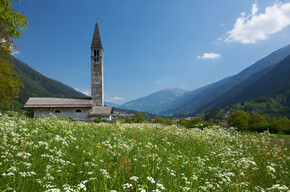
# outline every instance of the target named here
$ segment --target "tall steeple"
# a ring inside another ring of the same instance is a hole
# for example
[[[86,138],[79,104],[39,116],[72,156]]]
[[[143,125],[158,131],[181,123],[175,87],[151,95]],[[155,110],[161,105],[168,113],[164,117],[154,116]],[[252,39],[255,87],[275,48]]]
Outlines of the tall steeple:
[[[100,39],[100,34],[98,26],[98,23],[96,23],[95,26],[93,38],[91,46],[91,48],[95,47],[93,48],[102,48],[101,37]]]
[[[104,106],[104,97],[103,78],[103,51],[98,24],[99,23],[96,23],[94,31],[93,38],[91,46],[91,99],[94,100],[94,104],[97,106]]]

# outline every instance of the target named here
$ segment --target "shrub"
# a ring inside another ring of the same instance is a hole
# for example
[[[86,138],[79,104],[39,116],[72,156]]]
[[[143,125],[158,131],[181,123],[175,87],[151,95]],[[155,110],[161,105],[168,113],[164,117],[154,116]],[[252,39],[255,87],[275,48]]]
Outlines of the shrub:
[[[154,122],[152,123],[158,123],[165,124],[165,119],[162,118],[162,117],[158,117],[152,121]]]
[[[249,130],[255,132],[255,131],[259,133],[266,131],[269,129],[269,124],[267,123],[254,123],[256,124],[252,124],[249,126]]]
[[[189,121],[188,121],[184,118],[183,118],[178,121],[178,125],[188,128],[190,128],[190,124]]]
[[[107,119],[96,119],[98,118],[94,119],[95,124],[96,123],[107,122]]]
[[[228,119],[228,123],[230,126],[238,128],[240,130],[247,130],[248,128],[249,114],[243,111],[235,111],[234,113],[230,115]]]
[[[172,125],[176,123],[171,119],[166,119],[164,124],[167,125]]]
[[[191,125],[195,125],[201,123],[203,123],[203,120],[201,118],[197,117],[191,120],[190,121]]]
[[[275,120],[271,123],[270,130],[271,133],[278,133],[278,132],[286,134],[290,134],[290,120],[287,118],[280,118],[282,119]]]
[[[259,123],[264,124],[268,124],[268,122],[265,117],[259,114],[255,113],[254,113],[250,116],[249,121],[249,126],[251,126],[251,125]]]

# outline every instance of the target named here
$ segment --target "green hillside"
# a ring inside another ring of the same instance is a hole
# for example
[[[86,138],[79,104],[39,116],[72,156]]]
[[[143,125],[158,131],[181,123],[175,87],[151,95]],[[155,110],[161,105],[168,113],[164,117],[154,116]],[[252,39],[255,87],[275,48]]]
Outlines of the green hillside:
[[[227,112],[232,112],[236,110],[243,110],[250,113],[254,113],[252,112],[263,114],[270,121],[277,118],[281,117],[285,117],[290,118],[290,55],[284,59],[284,60],[277,64],[274,64],[255,74],[250,77],[242,83],[232,89],[215,101],[206,106],[202,109],[207,112],[210,108],[210,112],[206,114],[208,115],[206,119],[222,119],[222,114],[225,114]]]
[[[19,98],[12,101],[12,109],[18,109],[23,108],[24,103],[25,104],[29,97],[60,97],[65,98],[63,97],[70,98],[87,98],[87,96],[64,84],[58,81],[48,78],[36,71],[26,64],[16,58],[13,58],[14,68],[20,78],[22,85],[20,88]]]

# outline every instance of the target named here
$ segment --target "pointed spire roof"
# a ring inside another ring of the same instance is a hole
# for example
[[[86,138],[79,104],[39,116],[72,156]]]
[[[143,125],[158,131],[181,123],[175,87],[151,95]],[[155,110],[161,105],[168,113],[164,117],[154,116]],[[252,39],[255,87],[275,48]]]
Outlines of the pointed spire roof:
[[[94,33],[92,42],[91,47],[94,48],[102,48],[101,37],[100,39],[100,34],[98,26],[98,23],[96,23]]]

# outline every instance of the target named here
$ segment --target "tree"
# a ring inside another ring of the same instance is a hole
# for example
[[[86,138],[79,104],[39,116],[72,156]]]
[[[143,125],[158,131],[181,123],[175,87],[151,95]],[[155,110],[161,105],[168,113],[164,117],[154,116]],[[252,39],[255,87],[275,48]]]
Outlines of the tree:
[[[18,95],[19,92],[20,80],[18,76],[14,70],[13,72],[12,54],[13,48],[15,48],[14,44],[13,39],[17,38],[21,38],[22,33],[26,27],[29,23],[26,21],[26,17],[17,12],[12,8],[13,0],[1,0],[0,3],[0,107],[9,107],[8,101],[12,98]]]
[[[264,124],[268,124],[268,122],[265,117],[259,114],[255,113],[254,113],[250,116],[249,121],[249,126],[251,126],[253,124],[259,123]]]
[[[203,120],[201,118],[197,117],[193,118],[195,119],[190,120],[190,123],[193,125],[195,125],[199,123],[203,123]]]
[[[290,134],[290,120],[287,118],[280,118],[282,119],[275,120],[271,123],[270,130],[270,132],[275,133],[282,132],[280,133]]]
[[[229,117],[227,121],[230,126],[238,128],[240,130],[247,130],[248,128],[249,114],[244,111],[237,110],[239,111],[235,111],[233,114],[232,113]]]
[[[133,122],[136,123],[142,123],[144,120],[145,119],[142,113],[140,112],[136,112],[133,116]]]
[[[165,121],[165,125],[172,125],[176,123],[171,119],[166,119]]]
[[[128,116],[126,116],[125,119],[125,123],[131,123],[132,122],[132,118]]]
[[[189,121],[184,118],[183,118],[178,121],[178,125],[180,125],[186,128],[190,128],[190,124]]]
[[[153,123],[159,123],[164,124],[165,123],[165,119],[161,117],[157,117],[157,118],[153,120]]]

